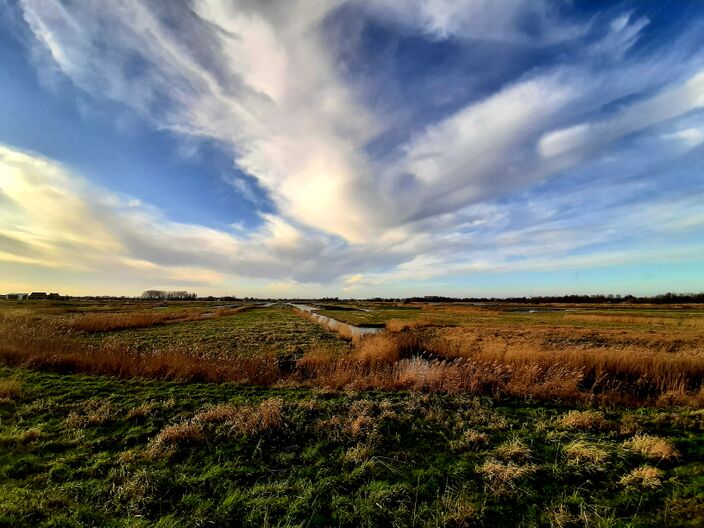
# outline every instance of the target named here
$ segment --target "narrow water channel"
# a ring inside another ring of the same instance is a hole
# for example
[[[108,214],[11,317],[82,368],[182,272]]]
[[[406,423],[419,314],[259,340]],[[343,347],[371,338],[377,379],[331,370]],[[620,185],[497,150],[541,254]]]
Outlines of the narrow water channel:
[[[312,319],[327,328],[337,332],[346,331],[354,337],[358,337],[381,332],[385,328],[377,327],[358,327],[345,322],[340,321],[330,317],[323,315],[317,313],[317,308],[308,305],[289,303],[293,308],[308,313]]]

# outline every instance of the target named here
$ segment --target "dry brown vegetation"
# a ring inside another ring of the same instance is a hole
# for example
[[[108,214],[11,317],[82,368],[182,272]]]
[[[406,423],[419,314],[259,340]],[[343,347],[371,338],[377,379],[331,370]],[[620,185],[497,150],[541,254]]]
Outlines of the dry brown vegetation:
[[[656,488],[661,486],[664,475],[664,471],[651,466],[642,466],[633,470],[629,473],[621,478],[620,483],[625,486],[628,486],[644,488]]]
[[[564,451],[569,463],[579,466],[589,465],[594,468],[601,468],[603,463],[609,458],[609,452],[598,445],[581,440],[575,440],[565,446]]]
[[[195,309],[165,312],[145,311],[118,313],[90,313],[77,316],[70,321],[69,326],[72,330],[89,333],[103,332],[130,329],[144,328],[167,323],[193,321],[236,314],[251,308],[249,305],[236,308],[220,308],[212,312],[207,312]]]
[[[167,457],[172,455],[180,448],[207,440],[217,434],[216,428],[221,427],[228,435],[235,434],[252,435],[266,433],[284,426],[284,402],[279,398],[270,398],[263,401],[258,405],[242,405],[220,404],[206,407],[189,419],[165,427],[149,442],[145,454],[148,458]]]
[[[697,327],[704,327],[704,318],[699,317],[686,319],[675,317],[645,316],[622,314],[566,314],[565,319],[571,321],[585,321],[595,323],[609,323],[623,325],[673,325]]]
[[[386,322],[385,327],[388,331],[393,332],[400,332],[404,330],[415,329],[434,326],[438,325],[431,320],[427,319],[418,319],[410,321],[399,319],[392,319]]]
[[[65,421],[65,425],[70,428],[84,428],[90,426],[100,425],[108,421],[114,415],[114,410],[108,402],[103,402],[95,400],[88,400],[82,409],[69,413]]]
[[[514,438],[509,441],[502,444],[496,448],[495,453],[497,457],[503,460],[512,460],[516,461],[529,459],[531,455],[530,448],[518,438]]]
[[[21,397],[22,393],[22,386],[20,382],[16,380],[12,379],[2,379],[0,382],[0,399],[14,400]]]
[[[184,312],[152,312],[104,313],[93,313],[81,315],[74,318],[69,325],[71,329],[87,333],[113,331],[118,330],[150,327],[159,324],[163,324],[169,321],[180,320],[191,320],[200,317],[200,313],[196,311]]]
[[[203,425],[210,424],[225,424],[232,433],[251,435],[268,431],[282,426],[284,422],[283,401],[279,398],[270,398],[263,401],[257,406],[239,406],[228,404],[222,404],[206,407],[193,417],[193,422]]]
[[[189,381],[226,382],[230,381],[250,384],[271,385],[280,377],[277,359],[273,354],[263,354],[259,356],[239,356],[210,354],[175,348],[143,352],[117,344],[91,344],[66,334],[60,322],[37,318],[0,316],[0,334],[4,339],[0,344],[0,361],[9,366],[17,366],[61,373],[82,373],[119,376],[125,378],[137,377]]]
[[[511,462],[506,463],[495,460],[488,460],[477,470],[484,478],[489,488],[493,493],[500,494],[504,494],[517,491],[518,487],[518,481],[535,473],[540,468],[533,464],[526,464],[522,465]]]
[[[667,461],[677,457],[678,455],[677,451],[670,441],[664,438],[643,434],[639,434],[624,443],[625,447],[633,451],[638,453],[647,458],[663,461]]]
[[[608,428],[608,423],[600,412],[591,410],[585,411],[572,410],[567,413],[558,419],[558,426],[564,429],[591,431],[599,431]]]
[[[170,425],[162,429],[150,442],[146,450],[147,457],[152,458],[156,458],[171,455],[180,447],[199,442],[203,439],[203,435],[202,426],[198,423],[191,421],[186,421],[176,424]]]
[[[487,318],[475,327],[464,326],[428,327],[424,318],[415,324],[391,325],[402,329],[355,339],[352,352],[313,346],[294,362],[283,366],[275,353],[252,356],[218,354],[200,350],[172,348],[143,352],[116,343],[90,344],[73,336],[57,319],[21,315],[0,315],[0,361],[6,364],[66,373],[76,372],[165,379],[315,387],[333,389],[362,389],[407,390],[575,401],[594,404],[607,402],[631,405],[704,405],[704,355],[700,333],[695,329],[669,334],[611,328],[600,330],[560,326],[500,326],[501,315],[474,309]],[[574,413],[563,417],[561,427],[598,430],[606,425],[597,415]],[[95,322],[84,328],[115,328],[115,321],[130,321],[125,314],[101,314],[72,319]],[[184,316],[184,312],[168,314],[148,314],[160,317]],[[224,310],[220,315],[234,313],[248,307]],[[468,309],[457,307],[453,313],[462,314]],[[131,324],[145,314],[137,311]]]
[[[473,449],[485,445],[489,440],[489,435],[474,429],[469,429],[464,432],[458,440],[452,443],[452,449],[458,450]]]

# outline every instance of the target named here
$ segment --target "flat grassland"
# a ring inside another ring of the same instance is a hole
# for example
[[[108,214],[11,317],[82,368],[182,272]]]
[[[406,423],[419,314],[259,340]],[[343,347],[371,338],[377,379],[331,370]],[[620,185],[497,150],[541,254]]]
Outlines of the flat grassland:
[[[584,306],[325,304],[319,312],[349,323],[385,326],[380,334],[352,341],[323,328],[287,306],[220,306],[213,303],[6,303],[0,303],[0,526],[559,526],[703,526],[704,510],[704,306]]]

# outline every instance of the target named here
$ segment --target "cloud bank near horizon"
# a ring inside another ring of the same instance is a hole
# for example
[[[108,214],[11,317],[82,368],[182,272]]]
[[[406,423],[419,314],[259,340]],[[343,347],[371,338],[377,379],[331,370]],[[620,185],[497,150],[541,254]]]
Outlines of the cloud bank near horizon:
[[[94,274],[107,281],[106,266],[121,281],[135,286],[159,281],[214,290],[247,286],[253,293],[314,291],[333,294],[366,295],[492,273],[540,272],[654,262],[702,262],[704,255],[704,55],[700,51],[703,18],[690,20],[683,31],[660,41],[647,33],[654,23],[648,16],[620,6],[578,17],[566,5],[549,2],[272,2],[228,1],[83,3],[80,9],[68,2],[21,0],[16,14],[35,67],[47,90],[66,81],[91,102],[117,104],[117,110],[187,144],[211,143],[231,158],[234,172],[222,178],[249,202],[258,219],[257,226],[210,226],[179,220],[141,199],[138,187],[124,195],[92,182],[92,172],[5,141],[0,148],[0,263]],[[481,55],[493,49],[498,61],[484,61]],[[168,173],[160,181],[168,193]]]

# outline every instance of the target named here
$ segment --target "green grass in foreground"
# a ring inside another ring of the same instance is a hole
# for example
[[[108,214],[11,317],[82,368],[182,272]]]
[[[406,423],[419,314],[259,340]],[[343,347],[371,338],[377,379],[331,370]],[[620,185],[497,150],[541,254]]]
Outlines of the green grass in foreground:
[[[687,410],[610,410],[570,413],[567,408],[505,403],[468,397],[398,393],[352,393],[115,379],[0,369],[0,526],[351,526],[701,526],[704,518],[704,412]]]

